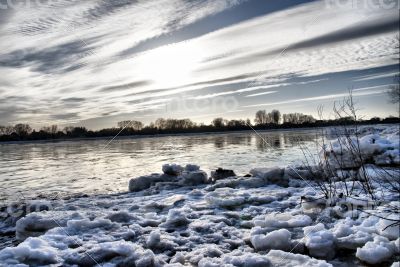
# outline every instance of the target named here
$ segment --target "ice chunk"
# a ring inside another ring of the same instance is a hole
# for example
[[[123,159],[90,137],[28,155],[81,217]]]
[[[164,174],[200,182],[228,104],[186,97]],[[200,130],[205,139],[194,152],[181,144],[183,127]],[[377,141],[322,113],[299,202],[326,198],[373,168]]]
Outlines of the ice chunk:
[[[290,267],[294,266],[303,267],[332,267],[332,265],[323,260],[320,260],[314,259],[304,255],[295,254],[278,250],[271,250],[267,255],[268,258],[274,266],[285,267]]]
[[[198,171],[200,170],[200,166],[192,164],[187,164],[185,167],[185,171],[188,172],[193,172]]]
[[[153,231],[148,237],[146,242],[147,246],[151,248],[151,247],[155,247],[159,242],[160,244],[161,238],[161,236],[160,231]]]
[[[310,225],[312,223],[312,219],[307,215],[292,215],[289,213],[281,213],[279,214],[270,214],[266,215],[264,220],[256,219],[254,219],[254,225],[262,227],[281,228],[285,228],[302,227]]]
[[[173,175],[163,174],[152,174],[150,175],[142,176],[131,179],[129,183],[129,191],[134,192],[136,192],[144,190],[149,188],[156,183],[161,182],[172,182],[178,180],[177,176]]]
[[[283,250],[286,251],[290,250],[291,240],[291,234],[288,230],[284,229],[279,229],[281,230],[276,230],[271,232],[266,235],[253,235],[251,238],[251,242],[255,249],[259,251],[271,249]]]
[[[356,231],[356,232],[347,236],[343,237],[337,238],[337,245],[339,248],[343,248],[350,249],[354,250],[365,245],[368,241],[372,241],[373,239],[372,235],[370,233],[361,231]]]
[[[46,214],[42,213],[31,213],[17,221],[16,226],[16,236],[18,240],[22,241],[29,237],[35,237],[39,236],[43,234],[47,231],[51,229],[56,227],[65,226],[69,219],[78,219],[83,218],[76,212],[72,213],[64,212],[63,217],[59,216],[56,216],[54,212],[47,212]]]
[[[258,254],[250,253],[233,253],[229,254],[225,254],[220,258],[204,258],[199,261],[198,266],[201,267],[216,267],[226,266],[249,267],[267,267],[271,266],[270,262],[267,257]]]
[[[30,237],[24,242],[20,244],[16,247],[12,247],[6,248],[0,252],[0,262],[9,265],[13,264],[22,263],[30,265],[43,265],[54,264],[58,262],[57,250],[51,247],[46,241],[39,238],[34,238]]]
[[[211,177],[212,177],[214,181],[236,176],[235,172],[232,170],[230,170],[219,168],[216,170],[211,172]]]
[[[400,215],[396,214],[391,214],[387,216],[387,219],[380,219],[378,224],[377,225],[377,230],[379,234],[384,236],[391,240],[394,240],[400,237],[400,230],[398,226],[399,225],[394,224],[399,221],[400,221]]]
[[[375,264],[380,263],[390,258],[394,254],[396,249],[394,244],[390,242],[387,238],[378,236],[376,236],[372,242],[367,242],[362,248],[358,248],[356,253],[356,257],[365,262],[371,264]]]
[[[311,256],[321,258],[332,259],[335,254],[335,250],[334,237],[331,231],[326,230],[323,224],[320,223],[314,226],[309,226],[304,228],[305,242],[306,247],[308,248]]]
[[[176,176],[180,175],[184,169],[183,168],[182,166],[175,164],[165,164],[162,166],[162,170],[164,174]]]
[[[160,225],[161,227],[174,228],[182,226],[184,226],[190,223],[185,214],[185,211],[178,209],[170,209],[168,213],[166,222],[164,224]]]
[[[158,179],[161,176],[158,174],[154,174],[146,176],[142,176],[135,178],[131,179],[129,183],[129,191],[134,192],[143,191],[141,190],[147,189],[150,187],[154,180]]]
[[[283,186],[288,186],[289,181],[289,177],[284,175],[285,171],[286,170],[278,167],[273,167],[275,168],[256,168],[251,170],[250,173],[254,176],[261,178],[266,182]]]
[[[236,207],[241,205],[245,203],[246,199],[244,196],[237,195],[235,190],[230,189],[226,188],[219,188],[221,189],[217,189],[213,192],[208,193],[205,197],[206,201],[210,204],[214,206],[227,207]]]
[[[196,185],[203,184],[208,182],[208,177],[206,172],[202,171],[193,171],[189,172],[184,172],[182,176],[182,180],[183,184],[188,185]]]

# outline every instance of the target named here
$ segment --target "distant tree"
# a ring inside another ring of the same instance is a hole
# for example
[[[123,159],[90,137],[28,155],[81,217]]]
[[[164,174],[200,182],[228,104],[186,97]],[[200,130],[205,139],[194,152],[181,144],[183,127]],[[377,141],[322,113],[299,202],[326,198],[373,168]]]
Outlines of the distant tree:
[[[47,126],[44,126],[39,130],[46,133],[51,133],[51,127]]]
[[[246,122],[243,120],[232,120],[228,121],[226,125],[230,127],[234,127],[239,128],[245,126],[246,126]]]
[[[71,132],[70,131],[71,136],[76,137],[85,137],[87,132],[87,129],[84,127],[74,127]]]
[[[0,126],[0,136],[5,135],[11,135],[14,131],[14,127],[10,126]]]
[[[28,125],[30,124],[16,124],[14,127],[15,133],[20,136],[24,137],[28,135],[32,132],[32,128]]]
[[[265,110],[260,110],[256,112],[255,119],[254,121],[256,125],[265,124],[268,122],[268,116]]]
[[[166,127],[166,120],[162,118],[160,118],[156,120],[155,123],[155,127],[159,129],[165,129]]]
[[[71,134],[74,128],[74,126],[66,126],[65,128],[64,126],[63,132],[68,135]]]
[[[248,117],[246,120],[246,124],[247,126],[251,126],[252,124],[251,125],[251,121]]]
[[[142,122],[133,120],[125,120],[127,121],[122,121],[117,124],[119,128],[124,129],[126,128],[138,131],[140,131],[144,126]]]
[[[54,135],[55,134],[58,132],[58,126],[56,125],[52,125],[50,128],[50,133]]]
[[[283,117],[283,123],[296,124],[310,123],[314,123],[316,121],[314,117],[310,115],[306,115],[301,113],[290,113],[288,114],[283,114],[282,119]]]
[[[212,121],[212,125],[216,128],[220,128],[224,126],[225,126],[225,122],[223,118],[216,118]]]
[[[281,114],[279,110],[272,110],[271,115],[272,119],[271,117],[273,123],[278,124],[279,124],[279,123],[281,119]]]

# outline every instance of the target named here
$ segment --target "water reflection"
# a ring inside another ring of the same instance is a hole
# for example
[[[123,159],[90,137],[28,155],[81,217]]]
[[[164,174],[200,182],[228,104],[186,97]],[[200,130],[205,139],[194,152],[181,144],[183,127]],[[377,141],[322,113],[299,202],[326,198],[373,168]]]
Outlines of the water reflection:
[[[129,178],[160,171],[162,164],[172,162],[183,164],[192,163],[197,163],[207,172],[218,167],[231,168],[239,174],[244,174],[254,167],[260,167],[283,166],[301,158],[299,144],[306,145],[313,144],[318,137],[315,131],[288,131],[260,132],[261,137],[253,132],[179,136],[169,136],[153,138],[124,138],[115,140],[105,150],[104,147],[108,140],[95,140],[35,143],[13,144],[0,144],[0,190],[12,194],[19,191],[29,194],[60,192],[69,193],[113,192],[126,191]]]

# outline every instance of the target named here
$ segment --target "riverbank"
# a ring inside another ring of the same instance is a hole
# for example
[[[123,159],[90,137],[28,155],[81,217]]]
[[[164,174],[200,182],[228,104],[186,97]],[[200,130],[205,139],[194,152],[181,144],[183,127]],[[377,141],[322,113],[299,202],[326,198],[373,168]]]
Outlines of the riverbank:
[[[128,130],[122,131],[120,128],[104,129],[113,133],[89,137],[81,136],[69,137],[65,134],[56,137],[31,139],[27,138],[23,139],[17,136],[12,137],[0,136],[0,144],[35,143],[47,143],[73,141],[104,140],[131,138],[131,139],[140,138],[153,138],[169,136],[191,136],[213,134],[223,134],[260,131],[261,132],[289,131],[300,130],[309,130],[333,127],[352,126],[355,122],[344,122],[340,123],[334,120],[334,122],[330,122],[314,124],[285,125],[281,124],[277,125],[268,125],[264,126],[260,125],[256,126],[246,125],[238,128],[232,127],[215,128],[211,126],[205,126],[202,128],[195,128],[171,130],[163,130],[151,129],[155,132],[148,133],[146,130],[138,131],[131,135]],[[400,123],[399,117],[382,121],[361,121],[356,124],[363,127],[368,126],[390,125],[393,124]],[[92,131],[88,131],[88,133],[92,132],[90,135],[94,135]]]
[[[295,166],[284,168],[257,168],[249,171],[251,175],[237,176],[225,170],[209,175],[195,165],[165,165],[161,173],[130,179],[129,193],[49,200],[35,200],[29,205],[43,211],[30,213],[17,220],[15,226],[9,226],[21,244],[0,250],[0,261],[8,266],[19,264],[35,265],[92,266],[258,266],[364,266],[368,264],[378,264],[382,266],[398,266],[400,246],[399,230],[395,222],[399,220],[398,214],[391,212],[399,206],[399,194],[389,188],[398,181],[399,168],[377,168],[379,164],[394,160],[398,165],[399,157],[399,134],[397,126],[365,134],[361,137],[360,144],[365,159],[377,164],[365,164],[357,173],[358,180],[351,179],[354,168],[342,170],[329,186],[338,192],[328,199],[320,189],[321,182],[312,178],[310,170]],[[368,173],[379,201],[371,201],[371,197],[363,188],[363,178]],[[346,195],[344,188],[353,185],[354,194]],[[384,179],[377,170],[384,170]]]

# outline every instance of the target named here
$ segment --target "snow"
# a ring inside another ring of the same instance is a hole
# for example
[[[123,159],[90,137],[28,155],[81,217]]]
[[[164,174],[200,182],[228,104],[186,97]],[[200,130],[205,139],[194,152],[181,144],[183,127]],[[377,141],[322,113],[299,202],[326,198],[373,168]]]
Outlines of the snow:
[[[268,259],[270,259],[273,265],[273,266],[288,267],[296,266],[303,267],[332,267],[332,265],[323,260],[320,260],[314,259],[304,255],[295,254],[278,250],[271,250],[267,255]]]
[[[397,239],[400,235],[400,231],[399,226],[394,224],[397,221],[395,220],[400,221],[400,215],[398,214],[390,214],[385,217],[388,219],[380,219],[377,226],[377,229],[380,235],[384,236],[391,240],[393,240]]]
[[[396,246],[387,239],[386,237],[376,236],[373,241],[367,242],[362,248],[358,248],[356,253],[356,257],[365,262],[371,264],[375,264],[383,262],[388,259],[394,254],[396,250]]]
[[[269,233],[265,235],[253,235],[251,238],[251,242],[254,247],[257,251],[272,249],[275,249],[287,251],[290,250],[291,242],[291,234],[288,230],[284,229],[279,229],[281,230],[276,230]]]
[[[310,225],[312,223],[312,219],[307,215],[300,214],[298,215],[292,215],[289,213],[282,213],[278,214],[276,213],[272,213],[274,214],[270,214],[266,215],[264,219],[255,219],[254,221],[254,225],[262,227],[281,228],[285,228],[302,227]]]
[[[250,171],[250,172],[253,176],[258,177],[264,180],[265,182],[273,184],[277,184],[283,186],[288,186],[289,178],[283,174],[285,174],[285,169],[279,168],[280,167],[275,167],[273,168],[255,168],[251,170]]]
[[[333,233],[330,231],[325,229],[325,226],[321,223],[316,224],[318,225],[312,226],[304,227],[304,233],[306,242],[304,243],[309,250],[311,256],[330,259],[334,257],[335,251],[335,239]]]
[[[54,264],[58,262],[58,254],[56,249],[51,247],[46,241],[38,238],[28,238],[26,241],[17,247],[11,248],[6,248],[0,252],[0,262],[10,265],[12,264],[16,264],[22,261],[29,264]]]

